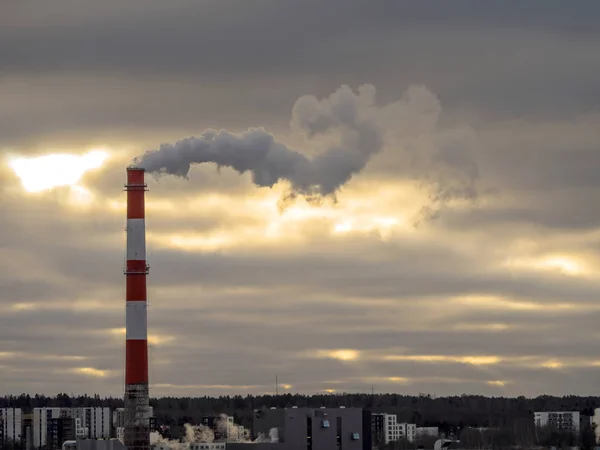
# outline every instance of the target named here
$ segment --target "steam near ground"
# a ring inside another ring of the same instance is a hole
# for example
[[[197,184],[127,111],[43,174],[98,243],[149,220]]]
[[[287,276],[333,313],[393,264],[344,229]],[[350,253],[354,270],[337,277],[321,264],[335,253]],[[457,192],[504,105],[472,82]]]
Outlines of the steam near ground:
[[[428,218],[434,218],[443,206],[453,200],[474,200],[478,196],[476,184],[479,177],[479,169],[474,152],[474,132],[469,128],[442,130],[438,124],[442,109],[436,96],[423,86],[412,86],[396,101],[383,105],[376,105],[376,88],[371,85],[360,86],[355,93],[348,85],[343,85],[328,97],[320,99],[312,95],[299,97],[292,110],[291,129],[304,136],[308,145],[316,145],[314,138],[321,136],[334,137],[337,144],[323,149],[313,157],[285,146],[263,128],[252,128],[241,134],[234,134],[224,130],[205,130],[197,137],[189,137],[173,143],[165,143],[135,159],[134,163],[152,173],[173,175],[187,178],[193,164],[213,163],[220,167],[230,167],[240,173],[250,172],[254,184],[259,187],[271,187],[280,182],[287,182],[290,189],[285,201],[292,200],[299,195],[316,202],[327,196],[332,196],[354,176],[362,171],[373,157],[384,150],[395,152],[408,163],[399,176],[412,178],[426,189],[430,199],[421,212]]]
[[[203,425],[198,425],[184,424],[185,436],[182,441],[172,440],[163,437],[157,432],[152,432],[150,438],[151,444],[163,449],[178,450],[188,450],[190,446],[196,443],[211,443],[215,441],[215,432],[210,428]],[[228,421],[226,415],[220,415],[216,423],[216,428],[217,432],[226,437],[227,442],[232,443],[250,443],[273,442],[278,442],[278,433],[277,429],[271,429],[268,436],[264,435],[259,435],[253,442],[251,439],[251,433],[247,429]]]

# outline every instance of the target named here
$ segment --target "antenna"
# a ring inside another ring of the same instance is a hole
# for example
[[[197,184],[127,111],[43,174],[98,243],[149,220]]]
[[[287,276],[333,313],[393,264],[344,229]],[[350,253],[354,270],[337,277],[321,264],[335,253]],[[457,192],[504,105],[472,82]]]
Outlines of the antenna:
[[[278,376],[277,374],[275,378],[276,384],[276,396],[279,396],[279,387],[278,380]]]

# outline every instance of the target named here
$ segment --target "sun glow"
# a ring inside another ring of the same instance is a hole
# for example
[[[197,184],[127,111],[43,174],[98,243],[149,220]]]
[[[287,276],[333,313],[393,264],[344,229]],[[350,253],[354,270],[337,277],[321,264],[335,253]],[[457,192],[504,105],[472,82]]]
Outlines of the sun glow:
[[[107,376],[108,375],[108,371],[96,369],[91,367],[81,367],[79,368],[72,368],[71,372],[76,374],[97,378],[103,378]]]
[[[547,271],[552,271],[561,273],[565,275],[574,276],[586,275],[586,269],[581,262],[571,257],[560,255],[548,255],[541,258],[511,258],[505,261],[504,265],[511,267]]]
[[[316,357],[321,358],[334,359],[342,361],[354,361],[358,359],[360,355],[358,351],[353,349],[339,349],[335,350],[320,350],[316,352]]]
[[[30,193],[36,193],[46,191],[57,187],[68,186],[73,187],[80,196],[87,192],[78,184],[86,172],[102,167],[108,157],[108,153],[101,150],[93,150],[83,155],[61,154],[53,154],[31,158],[17,158],[10,161],[9,165],[21,181],[23,188]]]

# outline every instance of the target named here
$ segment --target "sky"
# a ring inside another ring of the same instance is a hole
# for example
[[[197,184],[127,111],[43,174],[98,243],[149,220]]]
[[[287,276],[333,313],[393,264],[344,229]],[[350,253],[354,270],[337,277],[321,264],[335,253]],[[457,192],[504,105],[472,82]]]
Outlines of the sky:
[[[135,158],[162,147],[185,170],[148,174],[147,225],[151,396],[183,396],[274,393],[276,374],[283,392],[371,392],[447,395],[470,393],[500,396],[551,394],[597,395],[600,372],[600,210],[596,204],[600,189],[600,3],[593,1],[420,2],[356,0],[143,0],[90,2],[32,0],[2,4],[0,10],[0,384],[4,393],[83,393],[122,396],[124,356],[125,169]],[[175,142],[195,135],[192,147],[216,131],[221,130],[222,143],[209,148],[226,158],[187,167]],[[272,166],[252,156],[263,144],[273,151]],[[286,170],[283,159],[308,160],[305,171]],[[233,161],[245,151],[245,172]]]

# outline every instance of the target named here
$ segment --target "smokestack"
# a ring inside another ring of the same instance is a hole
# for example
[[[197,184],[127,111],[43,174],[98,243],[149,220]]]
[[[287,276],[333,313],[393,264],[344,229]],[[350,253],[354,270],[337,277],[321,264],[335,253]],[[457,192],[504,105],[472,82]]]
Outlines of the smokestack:
[[[125,417],[124,444],[128,450],[150,450],[148,367],[147,328],[147,299],[146,278],[148,271],[146,260],[145,225],[145,193],[147,189],[145,182],[145,170],[131,165],[127,170],[127,181],[125,188],[127,195],[127,250],[125,276],[126,274],[126,355],[124,404],[125,408]]]

